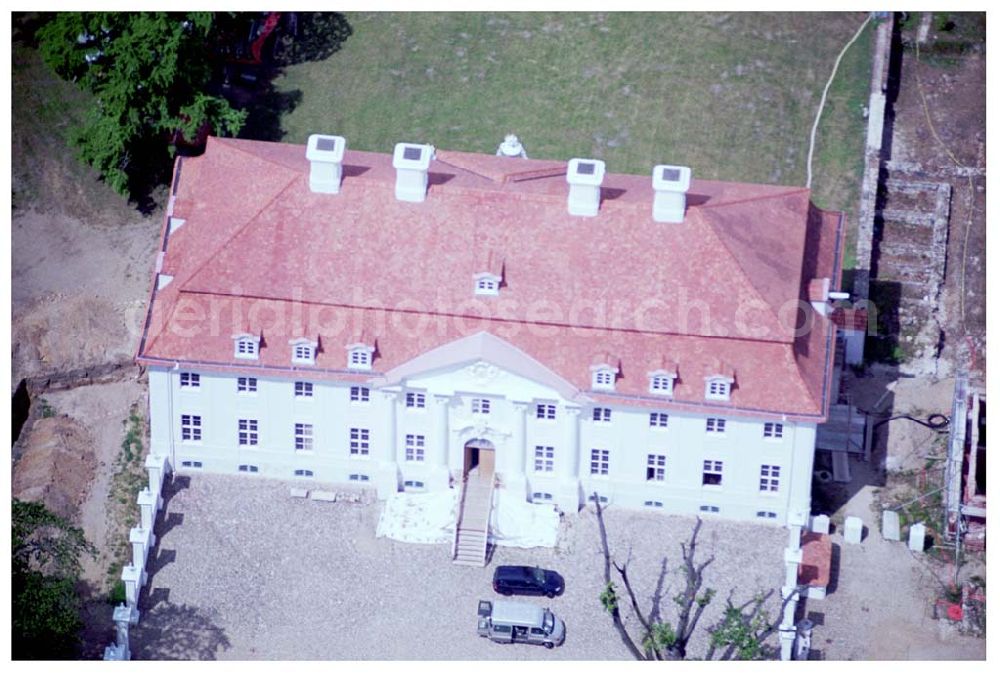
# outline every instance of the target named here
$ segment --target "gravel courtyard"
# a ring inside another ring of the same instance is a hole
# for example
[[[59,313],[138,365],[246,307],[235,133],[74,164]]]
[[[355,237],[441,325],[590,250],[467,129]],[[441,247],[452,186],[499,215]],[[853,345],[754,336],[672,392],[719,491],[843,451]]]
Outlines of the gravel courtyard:
[[[562,518],[558,549],[497,549],[489,565],[482,569],[452,565],[448,546],[407,544],[373,536],[382,505],[321,502],[290,497],[290,482],[208,474],[177,477],[165,487],[165,505],[157,525],[158,545],[149,563],[149,584],[141,599],[142,621],[132,632],[132,652],[135,659],[630,659],[599,600],[603,585],[603,566],[595,515],[588,511]],[[773,590],[768,613],[777,617],[783,572],[782,551],[788,534],[782,528],[706,520],[699,536],[698,559],[716,558],[705,571],[706,585],[718,590],[689,647],[689,657],[703,657],[707,647],[707,628],[719,620],[731,591],[734,604],[748,601],[756,592]],[[494,597],[490,583],[495,564],[537,564],[558,570],[566,578],[566,594],[555,599],[521,597],[551,607],[567,624],[567,642],[554,650],[525,645],[500,645],[475,635],[477,599]],[[619,561],[630,559],[629,574],[643,609],[649,613],[664,558],[668,564],[659,604],[664,620],[677,621],[673,597],[681,586],[679,542],[687,540],[695,519],[615,509],[605,512],[612,552]]]

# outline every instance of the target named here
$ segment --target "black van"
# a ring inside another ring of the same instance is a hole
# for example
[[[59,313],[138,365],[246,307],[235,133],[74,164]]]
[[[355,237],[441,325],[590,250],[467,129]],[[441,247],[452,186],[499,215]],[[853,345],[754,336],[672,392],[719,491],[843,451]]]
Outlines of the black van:
[[[564,587],[564,579],[556,572],[538,567],[520,566],[498,566],[495,571],[493,581],[493,587],[496,592],[507,596],[515,594],[524,595],[545,595],[552,598],[563,593]]]

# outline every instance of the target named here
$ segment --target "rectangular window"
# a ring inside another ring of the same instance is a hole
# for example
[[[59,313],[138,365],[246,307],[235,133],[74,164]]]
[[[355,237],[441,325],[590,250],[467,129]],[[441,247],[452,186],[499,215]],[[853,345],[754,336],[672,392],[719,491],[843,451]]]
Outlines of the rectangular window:
[[[243,337],[235,341],[235,357],[245,359],[257,359],[258,355],[258,340],[248,337]]]
[[[490,400],[488,399],[475,398],[471,400],[471,410],[473,414],[490,414]]]
[[[351,386],[350,391],[350,399],[352,402],[367,403],[370,399],[370,390],[368,387],[358,386]]]
[[[730,385],[728,381],[715,380],[708,382],[707,397],[711,399],[728,399],[729,395]]]
[[[369,429],[365,428],[350,428],[350,456],[369,456]]]
[[[594,372],[593,377],[593,387],[598,388],[613,388],[614,380],[614,375],[612,371],[607,369],[602,369]]]
[[[546,492],[532,492],[532,502],[544,502],[553,500],[553,494]]]
[[[536,445],[534,451],[534,472],[552,472],[554,464],[554,447],[550,446],[546,446]]]
[[[648,507],[657,508],[663,508],[663,502],[661,501],[648,500],[644,502],[644,506]]]
[[[313,346],[310,344],[296,344],[293,349],[293,361],[300,363],[305,363],[312,364],[314,361],[314,355]]]
[[[423,481],[415,480],[407,480],[403,482],[404,490],[420,491],[425,490],[425,484]]]
[[[180,372],[180,387],[185,388],[200,388],[200,374],[191,372]]]
[[[254,465],[242,464],[238,466],[238,470],[241,472],[257,473],[259,470],[258,466]]]
[[[203,465],[201,461],[182,461],[182,467],[195,468],[202,468]]]
[[[711,433],[716,433],[720,434],[725,433],[726,420],[721,418],[706,418],[706,432]]]
[[[659,454],[648,454],[647,458],[646,481],[663,481],[665,478],[665,455]]]
[[[760,473],[759,488],[760,492],[776,492],[779,490],[780,478],[780,466],[772,465],[761,465]]]
[[[253,377],[237,377],[237,392],[245,394],[255,394],[257,391],[257,378]]]
[[[294,385],[294,397],[305,397],[309,398],[313,397],[313,384],[310,382],[296,381]]]
[[[609,503],[609,497],[602,495],[597,495],[591,494],[588,498],[588,502],[599,502],[603,505]]]
[[[723,465],[722,461],[705,460],[703,463],[703,485],[708,486],[721,486],[722,482],[722,475]]]
[[[424,393],[420,393],[408,392],[406,395],[406,408],[417,408],[421,409],[425,408],[426,399]]]
[[[258,445],[258,421],[255,419],[238,419],[238,444],[244,446],[254,446]]]
[[[590,475],[599,475],[606,476],[609,472],[609,450],[605,449],[591,449]]]
[[[413,462],[423,462],[425,459],[425,436],[417,434],[407,434],[405,437],[405,460]]]
[[[554,420],[556,416],[556,406],[553,404],[536,404],[536,418],[546,420]]]
[[[651,412],[649,418],[649,426],[656,428],[664,428],[668,427],[668,414],[660,412]]]
[[[712,513],[719,513],[720,509],[718,506],[710,505],[703,505],[699,508],[701,512]]]
[[[370,481],[369,475],[363,474],[349,474],[349,480],[352,481],[366,482]]]
[[[357,348],[350,351],[349,360],[348,362],[349,368],[356,369],[368,369],[371,365],[371,352],[365,349]]]
[[[668,395],[672,394],[672,389],[673,379],[668,376],[658,375],[650,377],[650,392],[654,394],[663,395]]]
[[[611,419],[611,409],[604,407],[595,407],[593,410],[592,418],[594,422],[610,423]]]
[[[313,424],[294,423],[294,439],[296,451],[313,451]]]
[[[196,442],[201,441],[202,435],[202,418],[198,415],[181,415],[181,437],[182,441]]]
[[[301,477],[313,477],[314,474],[312,470],[304,469],[296,469],[294,472],[294,476]]]
[[[755,514],[758,518],[773,519],[777,519],[777,513],[770,511],[759,511]]]
[[[763,437],[768,438],[778,439],[783,437],[783,424],[775,422],[766,422],[764,425]]]

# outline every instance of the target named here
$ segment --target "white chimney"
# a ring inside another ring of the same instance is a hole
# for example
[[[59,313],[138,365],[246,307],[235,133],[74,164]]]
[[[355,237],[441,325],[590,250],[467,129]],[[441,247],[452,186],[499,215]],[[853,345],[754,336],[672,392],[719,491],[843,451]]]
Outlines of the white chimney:
[[[310,163],[310,174],[309,183],[311,192],[335,194],[339,193],[342,174],[342,163],[347,141],[343,137],[317,134],[309,136],[307,147],[306,156]]]
[[[657,222],[679,223],[683,221],[686,208],[686,194],[690,186],[691,172],[690,167],[666,165],[658,165],[653,168],[652,181],[652,186],[655,192],[653,204],[653,219]]]
[[[605,173],[605,164],[602,160],[573,158],[569,161],[566,177],[569,188],[567,205],[570,214],[585,216],[597,216],[600,203],[600,189]]]
[[[396,170],[396,176],[395,195],[398,200],[412,202],[423,202],[426,197],[428,182],[428,170],[431,160],[434,156],[435,150],[434,146],[408,143],[397,143],[393,155],[393,166]]]

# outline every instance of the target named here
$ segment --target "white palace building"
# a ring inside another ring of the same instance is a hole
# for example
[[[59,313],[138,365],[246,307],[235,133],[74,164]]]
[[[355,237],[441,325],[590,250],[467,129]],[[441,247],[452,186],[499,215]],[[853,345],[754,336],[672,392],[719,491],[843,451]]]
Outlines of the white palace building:
[[[461,489],[468,480],[575,513],[593,493],[616,506],[782,524],[804,522],[809,512],[816,430],[829,411],[836,328],[829,318],[830,295],[840,286],[843,216],[814,207],[808,189],[695,180],[687,167],[657,165],[645,176],[608,173],[599,159],[554,161],[437,150],[429,145],[399,143],[392,155],[348,150],[343,137],[314,135],[305,146],[210,137],[204,156],[177,159],[138,362],[148,370],[152,450],[174,469],[370,487],[383,499],[396,492]]]

